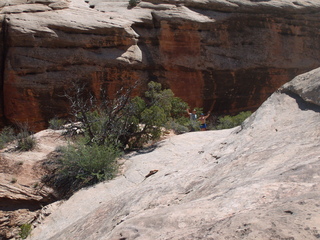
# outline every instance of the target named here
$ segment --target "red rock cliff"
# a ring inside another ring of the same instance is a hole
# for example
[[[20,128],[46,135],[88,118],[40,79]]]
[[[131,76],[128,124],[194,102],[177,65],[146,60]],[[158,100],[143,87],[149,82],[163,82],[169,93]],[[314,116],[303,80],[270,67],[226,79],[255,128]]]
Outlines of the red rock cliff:
[[[37,130],[45,128],[48,120],[56,116],[65,116],[68,112],[68,103],[62,96],[71,86],[73,81],[87,82],[93,93],[97,93],[101,87],[106,88],[111,96],[120,86],[129,85],[140,79],[144,85],[151,80],[160,82],[173,90],[175,94],[185,100],[193,107],[204,107],[205,111],[212,109],[216,114],[235,113],[244,110],[254,110],[273,92],[284,83],[301,73],[319,66],[320,60],[320,48],[318,38],[320,24],[316,21],[320,6],[314,1],[299,4],[295,1],[282,3],[278,1],[256,2],[247,0],[227,2],[211,0],[205,4],[192,1],[168,4],[141,2],[138,7],[127,9],[125,3],[118,3],[69,1],[58,0],[40,4],[23,4],[12,6],[1,5],[2,39],[0,43],[2,54],[1,79],[0,124],[19,121],[27,122]]]

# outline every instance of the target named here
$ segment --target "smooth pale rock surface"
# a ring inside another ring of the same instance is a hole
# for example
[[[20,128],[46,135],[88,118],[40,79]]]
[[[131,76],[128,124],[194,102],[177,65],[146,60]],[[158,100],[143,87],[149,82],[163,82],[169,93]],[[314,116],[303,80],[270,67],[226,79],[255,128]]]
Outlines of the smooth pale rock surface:
[[[320,106],[303,100],[319,93],[320,78],[320,68],[305,75],[299,76],[276,92],[241,126],[228,130],[189,133],[172,137],[159,143],[157,147],[147,152],[133,153],[126,157],[124,174],[115,179],[78,192],[68,200],[52,208],[52,214],[41,222],[33,231],[30,239],[35,240],[90,239],[94,240],[135,239],[315,239],[320,236],[320,151]],[[159,170],[154,174],[145,178],[151,170]],[[303,99],[298,95],[299,91],[304,93]]]

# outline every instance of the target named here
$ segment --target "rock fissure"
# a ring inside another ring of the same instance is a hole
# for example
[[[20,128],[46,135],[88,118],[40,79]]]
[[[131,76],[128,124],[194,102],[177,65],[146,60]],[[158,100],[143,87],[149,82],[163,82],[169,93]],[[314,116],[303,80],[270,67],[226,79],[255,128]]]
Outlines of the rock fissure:
[[[30,211],[35,211],[40,209],[50,203],[41,202],[34,200],[28,200],[14,199],[4,198],[0,198],[0,211],[8,212],[9,211],[15,211],[21,209],[26,209]]]

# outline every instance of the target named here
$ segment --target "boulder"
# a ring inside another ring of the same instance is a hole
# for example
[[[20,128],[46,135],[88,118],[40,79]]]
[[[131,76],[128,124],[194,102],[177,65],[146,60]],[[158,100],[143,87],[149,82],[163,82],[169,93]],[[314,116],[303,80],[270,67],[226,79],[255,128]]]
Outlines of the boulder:
[[[115,179],[78,192],[68,200],[53,208],[51,215],[40,222],[33,231],[29,239],[34,240],[87,239],[203,239],[314,239],[320,236],[320,207],[318,202],[320,186],[319,144],[320,136],[317,130],[320,126],[320,105],[310,101],[308,96],[319,95],[319,81],[314,80],[320,78],[320,68],[304,75],[299,76],[284,86],[267,99],[258,110],[239,127],[226,130],[188,133],[172,137],[158,143],[157,147],[146,152],[137,152],[126,155],[123,174]]]

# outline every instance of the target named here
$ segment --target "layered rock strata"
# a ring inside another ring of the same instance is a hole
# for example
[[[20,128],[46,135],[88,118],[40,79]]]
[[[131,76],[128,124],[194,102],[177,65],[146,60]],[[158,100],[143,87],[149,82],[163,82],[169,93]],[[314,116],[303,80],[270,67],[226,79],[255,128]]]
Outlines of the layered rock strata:
[[[166,87],[170,87],[176,95],[186,101],[193,107],[204,107],[205,111],[212,110],[215,114],[234,113],[244,110],[254,110],[276,89],[297,75],[319,66],[320,61],[319,30],[319,3],[315,1],[248,1],[233,0],[189,1],[169,1],[165,3],[157,1],[141,2],[137,7],[129,8],[127,2],[96,0],[84,2],[77,0],[25,1],[2,2],[0,13],[2,24],[1,32],[2,38],[0,45],[2,49],[1,86],[2,95],[0,113],[2,125],[12,122],[27,122],[37,130],[45,128],[48,120],[56,116],[66,116],[69,111],[67,100],[62,97],[74,81],[85,82],[92,93],[98,95],[100,88],[106,89],[110,97],[122,86],[128,86],[139,80],[142,84],[136,94],[144,90],[147,82],[151,80],[160,82]]]

